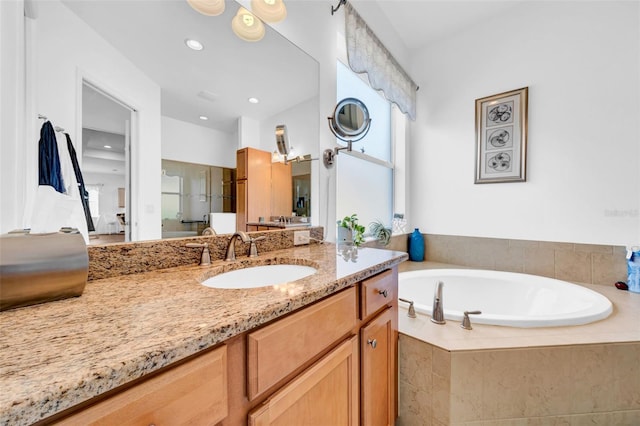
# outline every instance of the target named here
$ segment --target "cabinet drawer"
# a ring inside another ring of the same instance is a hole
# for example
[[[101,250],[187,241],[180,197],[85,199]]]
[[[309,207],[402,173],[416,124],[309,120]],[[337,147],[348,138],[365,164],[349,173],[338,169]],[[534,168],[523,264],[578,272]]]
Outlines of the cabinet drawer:
[[[363,280],[361,284],[361,305],[360,318],[365,319],[383,307],[391,305],[395,299],[397,288],[397,269],[392,269],[379,274],[373,277]]]
[[[327,299],[286,317],[276,322],[248,335],[247,348],[247,378],[248,382],[247,391],[250,401],[261,395],[275,384],[341,339],[355,327],[357,301],[355,288],[349,288]]]
[[[213,425],[228,416],[227,375],[227,356],[226,345],[217,349],[199,356],[176,367],[170,369],[64,419],[56,424],[67,425],[115,425],[190,424]]]
[[[248,426],[293,425],[335,425],[358,426],[358,339],[356,335],[345,341],[299,376],[281,389],[268,400],[248,414]]]

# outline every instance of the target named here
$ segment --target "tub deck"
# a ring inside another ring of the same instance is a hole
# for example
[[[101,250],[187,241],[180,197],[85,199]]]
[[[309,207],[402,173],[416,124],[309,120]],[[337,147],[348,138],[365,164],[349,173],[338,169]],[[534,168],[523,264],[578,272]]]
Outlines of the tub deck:
[[[478,324],[474,324],[472,319],[473,330],[463,330],[457,321],[448,320],[445,325],[437,325],[430,322],[430,316],[420,315],[414,319],[406,317],[408,304],[399,303],[399,329],[401,333],[426,342],[449,351],[519,348],[571,345],[613,343],[640,342],[640,294],[616,289],[613,285],[594,285],[577,283],[602,294],[611,300],[614,306],[612,314],[606,319],[585,325],[538,328],[519,328]],[[425,269],[457,268],[462,269],[478,269],[433,262],[407,262],[400,263],[399,272],[404,272]]]

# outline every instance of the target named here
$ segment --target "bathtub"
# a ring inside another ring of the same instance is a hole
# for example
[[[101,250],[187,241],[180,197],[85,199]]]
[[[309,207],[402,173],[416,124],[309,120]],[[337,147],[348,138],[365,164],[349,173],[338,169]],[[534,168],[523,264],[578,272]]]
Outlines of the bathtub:
[[[444,309],[445,319],[461,321],[464,311],[480,310],[483,314],[471,316],[472,323],[516,327],[548,327],[586,324],[606,318],[612,313],[612,305],[609,299],[599,293],[582,286],[550,278],[525,274],[483,270],[463,269],[427,269],[416,271],[399,273],[399,297],[413,301],[416,312],[431,315],[435,286],[438,281],[444,282],[442,302]],[[399,302],[401,306],[408,307],[406,303]]]

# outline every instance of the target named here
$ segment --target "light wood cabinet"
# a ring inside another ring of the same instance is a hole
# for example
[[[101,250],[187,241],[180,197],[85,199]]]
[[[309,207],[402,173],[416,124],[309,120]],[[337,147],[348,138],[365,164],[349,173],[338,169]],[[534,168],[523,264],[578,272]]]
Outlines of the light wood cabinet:
[[[345,341],[298,377],[282,388],[264,403],[251,412],[248,417],[249,426],[332,425],[357,426],[358,420],[358,340],[356,335]]]
[[[237,201],[236,216],[237,220],[236,229],[246,231],[246,222],[258,222],[259,217],[269,217],[271,210],[271,153],[252,148],[244,148],[237,151],[237,189],[236,193]],[[243,206],[243,213],[239,212]]]
[[[291,163],[287,164],[277,162],[271,164],[271,216],[291,216],[293,209],[293,196],[292,173],[292,168]]]
[[[266,392],[274,385],[351,332],[356,324],[356,310],[357,300],[355,288],[350,288],[274,323],[249,334],[247,338],[248,398],[252,400]]]
[[[361,329],[360,341],[361,353],[361,381],[362,385],[361,400],[362,424],[369,426],[392,426],[395,421],[394,408],[395,376],[394,331],[392,325],[392,308],[388,308]]]
[[[129,425],[134,426],[191,424],[196,425],[214,425],[228,416],[227,373],[227,347],[223,346],[217,349],[205,353],[184,363],[160,373],[138,384],[97,403],[56,423],[60,425]]]

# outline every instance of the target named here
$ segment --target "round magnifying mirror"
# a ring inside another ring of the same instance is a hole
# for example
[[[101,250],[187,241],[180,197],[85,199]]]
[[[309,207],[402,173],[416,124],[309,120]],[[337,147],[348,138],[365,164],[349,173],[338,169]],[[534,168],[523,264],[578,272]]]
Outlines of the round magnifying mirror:
[[[359,140],[363,138],[369,130],[371,121],[367,107],[363,102],[355,98],[345,98],[336,105],[333,116],[329,117],[329,125],[331,130],[335,136],[344,141],[351,142]]]

